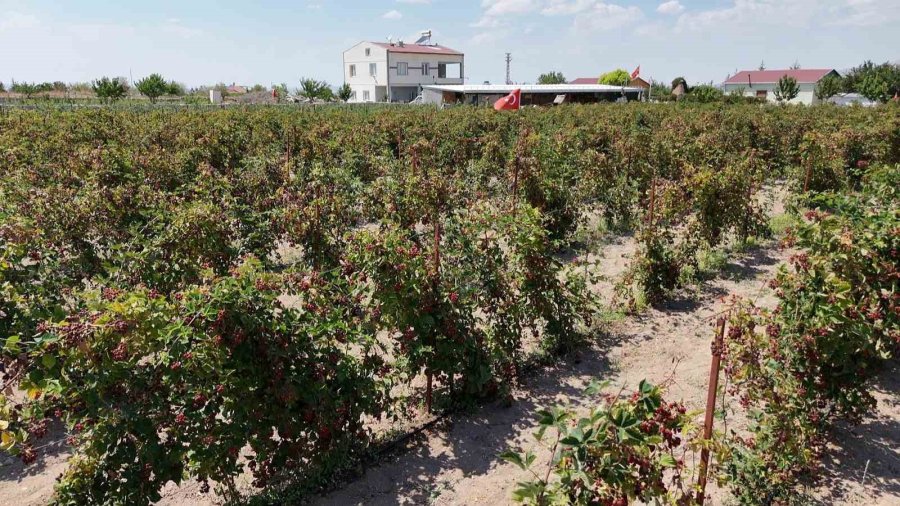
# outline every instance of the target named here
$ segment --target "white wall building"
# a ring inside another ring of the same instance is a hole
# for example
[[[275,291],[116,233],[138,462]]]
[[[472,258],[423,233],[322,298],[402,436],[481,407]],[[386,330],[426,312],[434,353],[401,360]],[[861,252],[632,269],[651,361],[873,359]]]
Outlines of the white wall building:
[[[796,79],[799,89],[799,95],[787,103],[812,105],[820,102],[815,96],[815,88],[820,80],[829,75],[840,76],[834,69],[788,69],[784,70],[774,70],[742,71],[729,78],[723,83],[722,88],[725,94],[741,93],[745,96],[753,96],[766,99],[771,102],[776,102],[775,91],[779,79],[786,75]]]
[[[343,52],[344,82],[349,84],[353,92],[349,101],[357,103],[370,102],[410,102],[418,96],[424,85],[449,84],[464,84],[464,54],[441,45],[367,42],[362,42]]]

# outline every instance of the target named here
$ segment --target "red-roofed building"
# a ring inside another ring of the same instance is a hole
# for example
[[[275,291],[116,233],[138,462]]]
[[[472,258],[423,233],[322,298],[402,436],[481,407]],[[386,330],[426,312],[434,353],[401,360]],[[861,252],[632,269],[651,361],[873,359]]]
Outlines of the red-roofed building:
[[[785,69],[783,70],[749,70],[741,71],[727,79],[722,85],[723,91],[727,94],[739,93],[745,96],[753,96],[771,101],[776,101],[774,92],[778,82],[783,76],[788,76],[793,78],[797,81],[800,91],[797,97],[790,102],[810,105],[819,102],[815,97],[815,89],[819,81],[829,75],[840,76],[834,69]]]
[[[430,34],[427,43],[406,44],[401,41],[395,42],[362,42],[343,52],[344,81],[349,84],[353,93],[349,102],[411,102],[421,93],[423,85],[464,85],[464,54],[448,47],[430,44]]]

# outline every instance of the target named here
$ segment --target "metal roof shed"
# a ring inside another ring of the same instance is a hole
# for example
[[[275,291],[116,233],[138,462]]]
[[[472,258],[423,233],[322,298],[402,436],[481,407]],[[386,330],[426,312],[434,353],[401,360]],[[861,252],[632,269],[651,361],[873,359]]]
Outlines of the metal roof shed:
[[[451,104],[488,105],[517,89],[521,90],[523,106],[534,105],[552,105],[559,95],[566,95],[565,103],[572,103],[612,102],[624,97],[628,100],[638,100],[642,98],[643,89],[635,87],[627,87],[593,84],[511,85],[488,85],[423,85],[423,102],[433,104]]]

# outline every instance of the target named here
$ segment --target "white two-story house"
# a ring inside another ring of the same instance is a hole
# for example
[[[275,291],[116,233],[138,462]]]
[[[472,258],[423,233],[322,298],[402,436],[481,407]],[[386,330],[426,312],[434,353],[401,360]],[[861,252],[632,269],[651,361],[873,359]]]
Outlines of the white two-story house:
[[[423,85],[446,84],[464,84],[464,53],[440,45],[367,42],[361,42],[343,53],[344,81],[349,84],[353,92],[349,102],[411,102],[418,96]]]

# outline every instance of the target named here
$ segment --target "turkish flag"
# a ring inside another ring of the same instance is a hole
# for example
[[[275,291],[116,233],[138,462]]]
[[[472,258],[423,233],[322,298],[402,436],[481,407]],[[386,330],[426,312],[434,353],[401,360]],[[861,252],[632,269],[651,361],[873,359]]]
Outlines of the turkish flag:
[[[506,96],[496,101],[493,108],[498,111],[503,110],[518,110],[520,106],[521,89],[516,89]]]
[[[631,79],[635,79],[635,78],[639,77],[640,73],[640,64],[631,74]]]

